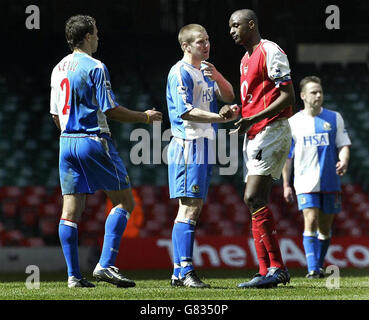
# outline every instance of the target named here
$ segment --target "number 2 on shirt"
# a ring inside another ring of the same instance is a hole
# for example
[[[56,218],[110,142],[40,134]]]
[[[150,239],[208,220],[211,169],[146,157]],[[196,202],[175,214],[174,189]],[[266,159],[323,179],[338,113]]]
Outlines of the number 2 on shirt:
[[[61,83],[60,86],[61,86],[61,90],[63,91],[63,87],[65,87],[66,94],[65,95],[65,101],[64,106],[62,112],[63,115],[65,115],[69,113],[70,105],[68,105],[68,103],[70,95],[70,84],[68,78],[64,78]]]

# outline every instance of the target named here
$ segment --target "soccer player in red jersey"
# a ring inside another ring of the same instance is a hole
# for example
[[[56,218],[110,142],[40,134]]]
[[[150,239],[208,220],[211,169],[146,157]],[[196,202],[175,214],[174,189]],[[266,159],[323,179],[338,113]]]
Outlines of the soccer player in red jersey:
[[[272,214],[268,206],[268,201],[273,179],[279,179],[291,145],[291,131],[287,120],[293,113],[292,108],[295,98],[288,60],[286,55],[278,45],[270,41],[262,39],[259,32],[257,17],[254,11],[247,9],[235,11],[231,16],[229,22],[230,34],[237,45],[241,45],[247,50],[240,64],[241,79],[240,86],[242,106],[242,118],[235,123],[236,129],[230,132],[241,135],[245,134],[243,149],[244,159],[246,166],[244,200],[252,214],[252,231],[259,263],[259,271],[251,281],[239,284],[240,289],[252,287],[261,288],[275,287],[280,283],[286,284],[290,280],[290,276],[285,266],[281,255]],[[230,112],[229,107],[225,106],[221,113],[226,117]]]

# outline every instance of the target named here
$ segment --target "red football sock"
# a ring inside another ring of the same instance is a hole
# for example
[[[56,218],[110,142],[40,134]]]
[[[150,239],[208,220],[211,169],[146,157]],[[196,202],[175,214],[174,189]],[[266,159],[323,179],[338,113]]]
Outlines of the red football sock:
[[[270,265],[269,257],[268,253],[260,236],[255,220],[252,220],[252,232],[257,256],[259,264],[259,274],[264,275],[264,277],[267,273],[267,269]]]
[[[284,264],[282,258],[278,241],[277,234],[273,217],[272,213],[268,207],[263,207],[252,214],[252,217],[259,232],[259,235],[268,253],[271,267],[284,268]]]

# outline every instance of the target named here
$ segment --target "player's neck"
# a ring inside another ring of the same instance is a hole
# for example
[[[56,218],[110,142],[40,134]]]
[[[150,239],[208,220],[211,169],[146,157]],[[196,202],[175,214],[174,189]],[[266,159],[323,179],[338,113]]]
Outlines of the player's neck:
[[[244,45],[245,48],[249,55],[250,57],[252,54],[258,46],[259,45],[261,40],[261,36],[257,33],[255,33],[248,43]]]
[[[322,107],[316,108],[309,107],[305,107],[304,110],[305,114],[306,114],[310,116],[314,117],[321,113],[322,109]]]
[[[87,49],[89,48],[83,47],[79,47],[81,48],[75,48],[73,52],[74,53],[85,53],[91,56],[92,56],[92,54],[91,50]]]
[[[195,59],[192,55],[184,54],[182,61],[186,62],[186,63],[190,64],[195,67],[195,68],[200,69],[201,65],[201,60]]]

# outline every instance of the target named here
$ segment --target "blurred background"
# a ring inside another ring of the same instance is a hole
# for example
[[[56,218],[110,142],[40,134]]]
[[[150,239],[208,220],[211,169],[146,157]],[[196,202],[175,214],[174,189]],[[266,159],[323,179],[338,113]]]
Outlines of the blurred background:
[[[164,113],[163,131],[169,127],[165,96],[166,80],[170,67],[183,57],[176,37],[180,27],[189,23],[199,23],[207,29],[211,43],[210,61],[233,84],[239,104],[239,64],[245,50],[235,45],[229,34],[228,19],[236,9],[253,8],[259,17],[259,27],[262,38],[276,42],[288,54],[297,98],[296,111],[302,107],[298,86],[300,80],[306,75],[316,75],[322,78],[325,100],[324,106],[341,112],[352,141],[350,169],[343,179],[343,210],[335,220],[333,236],[358,237],[369,235],[369,1],[336,1],[199,0],[55,1],[40,1],[4,0],[0,2],[1,58],[0,81],[0,247],[42,247],[60,245],[57,232],[62,202],[58,173],[58,132],[49,114],[49,90],[51,70],[69,51],[64,35],[64,24],[69,17],[76,14],[88,14],[96,17],[99,34],[99,48],[94,57],[103,61],[109,69],[113,90],[120,104],[136,110],[144,110],[152,106]],[[129,173],[138,206],[125,237],[169,237],[178,203],[168,198],[167,166],[163,164],[135,165],[130,161],[130,151],[137,142],[130,139],[131,131],[137,128],[152,129],[144,125],[109,123],[113,137]],[[243,203],[241,138],[238,152],[239,166],[235,175],[220,175],[218,169],[214,170],[210,191],[197,232],[197,236],[250,236],[250,214]],[[81,246],[97,247],[103,231],[108,202],[101,191],[87,197],[86,211],[79,226]],[[303,231],[302,216],[298,213],[296,205],[286,205],[280,180],[274,184],[270,205],[277,222],[277,228],[281,236],[299,237]],[[40,11],[40,29],[27,30],[25,22],[29,15],[25,11],[28,5],[37,5]],[[339,29],[328,29],[331,12],[326,13],[326,9],[331,3],[339,7]],[[229,140],[226,146],[229,155]],[[163,150],[167,142],[162,142]]]

